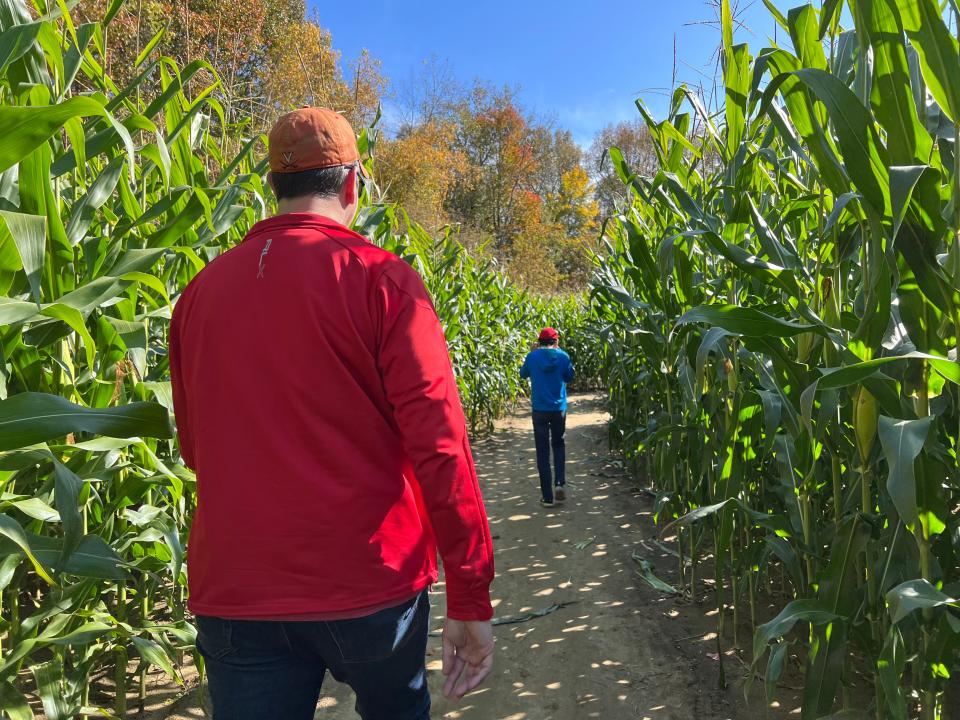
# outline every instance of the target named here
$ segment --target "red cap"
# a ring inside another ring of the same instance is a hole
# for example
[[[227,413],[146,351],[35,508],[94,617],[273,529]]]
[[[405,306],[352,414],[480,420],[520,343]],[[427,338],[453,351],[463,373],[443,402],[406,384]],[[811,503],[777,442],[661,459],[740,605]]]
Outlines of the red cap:
[[[282,116],[275,124],[269,135],[269,153],[270,169],[276,173],[287,173],[359,163],[361,173],[366,174],[359,157],[357,139],[349,122],[340,114],[327,108],[305,107]]]
[[[559,339],[559,335],[557,330],[551,327],[547,327],[542,329],[539,336],[539,341],[555,341]]]

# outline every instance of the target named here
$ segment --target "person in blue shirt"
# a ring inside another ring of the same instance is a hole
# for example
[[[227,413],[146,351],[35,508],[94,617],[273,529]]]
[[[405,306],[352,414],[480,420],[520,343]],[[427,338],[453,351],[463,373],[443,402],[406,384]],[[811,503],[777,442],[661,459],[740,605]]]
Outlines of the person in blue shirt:
[[[565,428],[567,405],[566,385],[573,380],[573,367],[569,356],[559,348],[559,336],[557,330],[548,326],[542,330],[538,339],[538,347],[527,355],[520,372],[521,378],[529,378],[532,383],[532,411],[537,462],[542,494],[541,504],[545,507],[554,507],[555,500],[561,502],[566,499],[565,480]],[[555,471],[555,483],[551,482],[550,450],[552,446]]]

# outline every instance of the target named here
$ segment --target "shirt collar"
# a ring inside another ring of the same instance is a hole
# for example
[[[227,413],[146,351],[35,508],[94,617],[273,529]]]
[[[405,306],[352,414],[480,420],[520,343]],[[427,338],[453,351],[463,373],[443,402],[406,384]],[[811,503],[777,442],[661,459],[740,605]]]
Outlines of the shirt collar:
[[[356,233],[340,223],[328,217],[316,213],[306,212],[295,212],[276,215],[258,222],[250,229],[245,240],[253,236],[282,230],[310,228],[322,231],[333,231],[339,234],[346,234],[355,236],[369,242],[366,238]]]

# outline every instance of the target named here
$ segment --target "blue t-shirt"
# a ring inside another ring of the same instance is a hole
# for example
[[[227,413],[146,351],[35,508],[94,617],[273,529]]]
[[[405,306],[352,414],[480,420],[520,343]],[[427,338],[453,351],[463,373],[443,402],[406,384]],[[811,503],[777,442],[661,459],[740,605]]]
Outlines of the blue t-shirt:
[[[522,378],[530,378],[532,382],[532,406],[534,411],[550,412],[567,410],[566,384],[573,380],[573,367],[569,356],[558,348],[538,348],[527,355],[520,372]]]

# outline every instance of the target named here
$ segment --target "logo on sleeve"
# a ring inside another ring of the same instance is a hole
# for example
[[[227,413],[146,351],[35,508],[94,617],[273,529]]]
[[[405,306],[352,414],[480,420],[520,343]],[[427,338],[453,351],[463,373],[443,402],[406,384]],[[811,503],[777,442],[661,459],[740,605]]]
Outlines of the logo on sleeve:
[[[260,255],[259,265],[258,270],[257,279],[264,278],[265,264],[266,257],[269,251],[272,244],[272,239],[267,239],[264,247]]]

